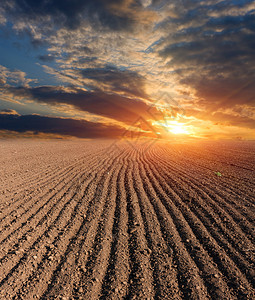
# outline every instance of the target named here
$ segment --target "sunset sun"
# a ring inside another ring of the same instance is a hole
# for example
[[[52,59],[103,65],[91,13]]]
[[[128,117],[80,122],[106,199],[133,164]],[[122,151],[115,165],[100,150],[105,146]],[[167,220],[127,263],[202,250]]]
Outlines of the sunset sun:
[[[188,129],[183,123],[179,123],[176,121],[172,121],[171,124],[167,125],[168,129],[169,127],[168,131],[172,133],[177,135],[180,134],[186,134],[186,135],[190,134],[189,130]]]
[[[176,135],[191,135],[193,132],[193,130],[191,130],[191,126],[184,123],[179,122],[174,120],[168,121],[170,120],[164,120],[166,121],[157,122],[153,122],[153,125],[157,127],[158,128],[164,129],[165,132],[170,133]]]

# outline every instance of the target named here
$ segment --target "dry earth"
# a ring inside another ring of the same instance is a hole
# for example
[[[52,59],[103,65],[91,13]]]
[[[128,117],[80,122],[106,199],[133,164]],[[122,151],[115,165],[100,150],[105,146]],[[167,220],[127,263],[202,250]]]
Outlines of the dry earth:
[[[119,143],[110,147],[111,142],[101,141],[0,141],[0,299],[189,299],[255,299],[254,266],[254,198],[255,142],[212,142],[193,144],[156,143],[145,152],[147,145],[139,144]],[[223,176],[216,176],[215,171],[221,172]]]

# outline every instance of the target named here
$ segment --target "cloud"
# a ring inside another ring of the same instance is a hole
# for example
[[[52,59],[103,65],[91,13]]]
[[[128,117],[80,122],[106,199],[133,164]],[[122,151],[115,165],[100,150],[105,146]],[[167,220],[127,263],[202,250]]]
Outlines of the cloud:
[[[18,70],[11,70],[7,68],[4,66],[0,65],[0,88],[5,86],[14,85],[18,85],[29,86],[30,81],[31,82],[36,82],[37,80],[35,79],[30,79],[25,77],[27,76],[25,72]]]
[[[167,62],[169,68],[180,85],[192,88],[195,93],[196,98],[201,100],[193,103],[203,110],[205,114],[218,110],[218,108],[233,108],[239,105],[245,105],[251,108],[255,106],[255,71],[254,67],[255,59],[255,11],[250,6],[253,1],[218,1],[214,2],[210,1],[200,3],[184,1],[188,5],[185,7],[175,5],[173,9],[175,17],[168,17],[165,21],[160,24],[161,28],[165,33],[165,37],[161,41],[157,47],[158,54]],[[171,28],[171,33],[166,33],[169,28]]]
[[[0,110],[0,115],[19,115],[15,110],[11,109],[4,109]]]
[[[55,77],[63,82],[67,82],[72,85],[78,85],[85,86],[91,90],[100,90],[106,92],[121,94],[121,95],[128,96],[145,99],[149,100],[150,98],[146,91],[146,78],[138,73],[138,72],[123,68],[122,69],[112,65],[108,65],[99,67],[84,68],[80,67],[74,70],[70,69],[66,69],[62,71],[59,71],[50,67],[46,65],[42,65],[45,71],[46,72],[55,76]],[[87,64],[90,60],[87,60]]]
[[[50,117],[35,115],[25,115],[23,116],[15,114],[11,114],[7,112],[8,113],[0,113],[0,130],[4,130],[13,131],[20,133],[28,132],[41,133],[64,135],[73,136],[80,138],[115,138],[120,137],[123,133],[125,129],[118,126],[108,125],[107,124],[90,122],[83,120],[70,119],[64,118]]]
[[[186,112],[186,117],[198,121],[198,120],[203,121],[201,120],[206,121],[210,120],[213,124],[227,126],[227,127],[232,126],[241,127],[254,130],[255,128],[255,109],[253,110],[247,110],[241,106],[239,108],[235,109],[222,109],[222,108],[217,111],[210,113],[205,114],[204,111],[193,109],[187,109]]]
[[[38,57],[41,61],[46,62],[52,62],[58,57],[50,54],[46,54],[44,55],[39,55]]]
[[[142,9],[143,7],[139,1],[131,0],[110,0],[106,1],[102,0],[64,0],[60,1],[52,0],[44,1],[46,0],[25,0],[21,1],[17,0],[13,0],[11,5],[9,5],[9,1],[5,0],[3,5],[9,14],[16,16],[25,20],[32,20],[41,21],[42,19],[54,21],[55,25],[67,27],[69,29],[77,29],[85,19],[89,20],[94,26],[98,26],[105,27],[113,31],[126,31],[131,30],[134,25],[137,21],[136,12]]]
[[[4,12],[2,8],[0,8],[0,25],[4,25],[6,22],[7,21],[4,15]]]
[[[139,97],[148,98],[148,95],[144,92],[145,86],[145,78],[136,72],[125,69],[123,70],[117,68],[117,67],[108,65],[101,68],[91,68],[83,69],[79,70],[79,72],[83,78],[92,80],[95,86],[99,85],[100,89],[105,88],[112,91],[117,92],[123,93],[127,95],[135,96]]]
[[[213,114],[213,120],[216,122],[218,122],[227,126],[238,126],[253,129],[255,129],[255,119],[247,117],[236,115],[231,114],[229,113],[217,112]]]
[[[101,116],[107,117],[130,125],[136,121],[140,117],[148,118],[148,110],[157,111],[155,107],[152,107],[148,104],[140,100],[132,98],[128,98],[117,94],[111,94],[100,91],[84,91],[83,89],[73,88],[66,88],[47,86],[41,86],[43,87],[25,88],[26,87],[8,88],[9,92],[16,96],[23,98],[30,98],[36,101],[53,105],[62,104],[68,104],[73,106],[80,110],[92,113]]]

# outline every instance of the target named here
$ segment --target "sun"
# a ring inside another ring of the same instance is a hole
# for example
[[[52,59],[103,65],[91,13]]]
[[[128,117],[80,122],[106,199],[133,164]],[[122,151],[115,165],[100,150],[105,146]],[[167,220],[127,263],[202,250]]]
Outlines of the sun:
[[[176,121],[173,121],[169,122],[169,124],[167,124],[168,131],[172,133],[177,135],[180,134],[186,134],[186,135],[190,134],[190,133],[187,127],[184,123],[180,123]]]
[[[181,123],[175,120],[166,120],[158,122],[154,122],[151,124],[157,127],[157,128],[161,127],[162,128],[169,133],[171,133],[175,135],[192,135],[193,133],[192,126],[188,125],[184,123]]]
[[[174,127],[170,129],[170,133],[171,132],[174,134],[188,134],[188,131],[187,130],[183,128],[178,126],[174,126]]]

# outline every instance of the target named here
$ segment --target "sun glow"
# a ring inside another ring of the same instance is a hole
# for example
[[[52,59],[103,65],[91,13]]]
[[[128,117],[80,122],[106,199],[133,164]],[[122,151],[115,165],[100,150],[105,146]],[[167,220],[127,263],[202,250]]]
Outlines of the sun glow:
[[[189,132],[187,127],[182,123],[178,123],[177,121],[172,121],[171,123],[167,125],[167,128],[169,128],[169,132],[170,132],[177,135],[178,134],[190,134],[190,132]]]
[[[178,135],[187,135],[191,134],[189,126],[184,123],[181,123],[177,121],[173,120],[168,120],[168,121],[164,123],[162,123],[158,124],[165,128],[166,131],[173,134]]]
[[[161,129],[164,129],[164,131],[170,134],[179,135],[181,136],[186,135],[194,136],[194,129],[192,125],[188,125],[187,123],[182,123],[175,120],[166,120],[166,118],[163,122],[163,120],[159,122],[160,121],[153,122],[152,125],[159,129],[161,126]]]
[[[177,126],[173,128],[169,131],[172,132],[174,134],[188,134],[188,131],[185,129],[181,127],[177,127]]]

